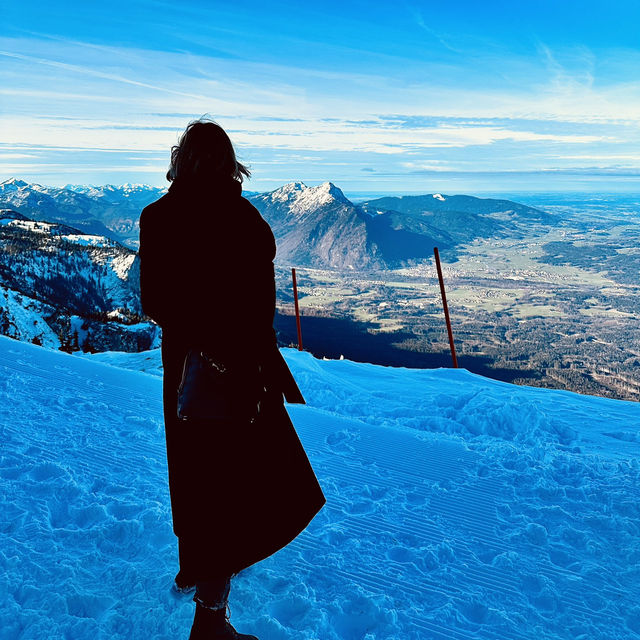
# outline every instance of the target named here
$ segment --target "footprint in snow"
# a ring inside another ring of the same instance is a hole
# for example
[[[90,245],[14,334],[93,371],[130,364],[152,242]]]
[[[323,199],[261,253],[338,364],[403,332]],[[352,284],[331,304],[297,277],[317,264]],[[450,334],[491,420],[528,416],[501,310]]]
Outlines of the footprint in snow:
[[[328,435],[325,440],[327,444],[331,449],[333,451],[337,453],[352,453],[356,450],[351,446],[350,442],[358,439],[358,433],[345,429]]]

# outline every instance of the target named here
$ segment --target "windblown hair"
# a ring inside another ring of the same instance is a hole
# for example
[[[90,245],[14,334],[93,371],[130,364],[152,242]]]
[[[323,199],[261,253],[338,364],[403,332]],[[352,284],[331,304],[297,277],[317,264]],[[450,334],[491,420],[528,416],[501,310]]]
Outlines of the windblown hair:
[[[248,168],[237,160],[232,143],[225,131],[214,121],[206,118],[202,118],[189,123],[179,141],[178,145],[172,147],[170,166],[166,176],[168,181],[173,181],[178,178],[185,179],[209,180],[218,176],[232,177],[242,184],[244,177],[249,178],[251,174]]]

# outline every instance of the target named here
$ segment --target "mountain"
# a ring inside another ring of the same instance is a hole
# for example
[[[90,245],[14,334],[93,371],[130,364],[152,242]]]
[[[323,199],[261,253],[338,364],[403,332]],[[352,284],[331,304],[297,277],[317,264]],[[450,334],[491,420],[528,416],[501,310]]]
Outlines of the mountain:
[[[467,196],[446,196],[435,194],[421,196],[391,197],[372,200],[357,205],[348,200],[340,189],[330,182],[310,188],[300,182],[293,182],[274,191],[248,197],[272,227],[278,244],[278,261],[286,263],[323,268],[366,270],[390,268],[432,259],[434,246],[438,246],[450,259],[455,259],[456,247],[480,237],[500,236],[517,225],[532,221],[543,222],[553,219],[548,214],[528,206],[505,200],[483,199]]]
[[[442,212],[454,212],[488,216],[495,219],[524,218],[535,219],[539,221],[549,221],[553,219],[550,215],[538,209],[508,200],[501,199],[481,198],[465,195],[457,195],[451,196],[438,193],[414,196],[402,196],[384,197],[363,202],[361,206],[368,210],[392,210],[410,214],[419,215],[428,212],[434,214]]]
[[[484,199],[463,195],[451,196],[439,194],[379,198],[356,205],[333,183],[327,182],[315,187],[308,187],[301,182],[293,182],[268,193],[245,192],[245,196],[251,201],[271,225],[278,244],[278,262],[286,264],[343,270],[376,270],[397,267],[432,259],[434,245],[450,260],[455,260],[457,247],[480,237],[499,237],[525,224],[550,222],[553,218],[543,211],[507,200]],[[36,220],[68,225],[87,233],[116,240],[135,250],[138,245],[138,221],[141,210],[164,193],[164,189],[144,185],[100,186],[68,185],[63,188],[46,187],[14,179],[0,183],[0,207],[4,206]]]
[[[103,205],[103,210],[98,212],[100,219],[111,231],[115,233],[120,241],[127,246],[137,249],[139,241],[139,230],[138,223],[140,214],[143,208],[166,193],[167,189],[141,184],[133,184],[127,183],[120,186],[109,185],[99,186],[67,185],[65,189],[81,193]]]
[[[367,216],[356,206],[347,199],[339,188],[329,182],[310,188],[300,182],[293,182],[271,192],[248,197],[271,226],[277,241],[278,249],[278,261],[305,266],[342,269],[381,268],[386,264],[376,245],[370,241],[367,226]]]
[[[85,195],[96,200],[101,200],[114,204],[127,204],[131,207],[144,207],[164,193],[167,189],[141,184],[135,184],[127,183],[120,186],[111,185],[111,184],[99,186],[87,185],[65,185],[64,189]]]
[[[18,179],[13,178],[0,183],[0,207],[10,208],[23,214],[34,220],[53,222],[69,225],[86,233],[100,235],[117,241],[131,248],[138,248],[138,219],[142,208],[162,195],[165,190],[145,185],[136,185],[126,184],[119,187],[109,185],[98,187],[68,185],[62,188],[44,186],[37,184],[30,184]]]
[[[411,226],[410,220],[418,221],[442,232],[446,231],[453,245],[467,243],[478,237],[501,236],[507,229],[512,233],[514,225],[524,224],[528,222],[549,223],[554,219],[550,214],[526,205],[502,199],[486,199],[463,195],[450,196],[437,193],[417,196],[385,197],[367,201],[360,204],[363,210],[373,216],[384,215],[394,212],[398,218],[399,224]]]
[[[1,209],[0,216],[0,330],[4,334],[42,344],[51,344],[54,333],[63,345],[71,343],[72,338],[77,341],[76,348],[94,349],[117,348],[124,350],[138,350],[149,347],[156,339],[157,327],[144,321],[139,296],[139,264],[135,252],[104,236],[86,233],[65,225],[32,220],[16,211]],[[30,313],[33,318],[31,325],[27,321]]]
[[[96,234],[115,239],[115,234],[102,222],[98,219],[96,210],[100,208],[94,200],[81,193],[77,193],[62,188],[48,187],[36,184],[30,184],[20,180],[11,179],[0,183],[0,207],[11,209],[23,214],[34,220],[54,222],[70,225],[87,233]]]

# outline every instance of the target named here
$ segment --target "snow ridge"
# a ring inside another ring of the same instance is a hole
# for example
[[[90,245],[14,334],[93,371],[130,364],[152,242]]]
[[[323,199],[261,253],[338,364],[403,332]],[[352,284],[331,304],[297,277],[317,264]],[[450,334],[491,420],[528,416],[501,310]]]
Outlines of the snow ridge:
[[[351,204],[342,191],[331,182],[326,182],[314,187],[307,187],[303,182],[291,182],[268,194],[272,200],[277,202],[288,203],[292,212],[300,214],[309,212],[327,205],[338,203]]]

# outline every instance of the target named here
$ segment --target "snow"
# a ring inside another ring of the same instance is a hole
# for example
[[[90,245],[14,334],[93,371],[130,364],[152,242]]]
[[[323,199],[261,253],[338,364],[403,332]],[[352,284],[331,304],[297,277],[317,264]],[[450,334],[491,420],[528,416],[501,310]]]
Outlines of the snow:
[[[1,182],[0,183],[0,191],[17,189],[28,186],[28,183],[22,180],[13,177]]]
[[[304,533],[283,550],[234,578],[231,597],[232,620],[238,629],[266,640],[564,639],[613,640],[640,638],[640,468],[640,405],[633,403],[509,385],[457,370],[410,370],[339,361],[323,361],[289,349],[282,350],[309,403],[288,408],[329,502]],[[194,604],[172,598],[169,588],[178,563],[171,525],[165,461],[159,350],[138,354],[106,353],[81,358],[0,337],[0,474],[3,490],[0,494],[0,622],[3,640],[45,638],[186,638]]]
[[[272,199],[275,200],[285,202],[297,198],[298,195],[308,189],[304,183],[300,182],[292,182],[284,185],[270,194]]]
[[[111,262],[111,268],[121,280],[125,281],[134,262],[136,257],[135,253],[128,254],[130,255],[115,256]]]
[[[331,182],[326,182],[314,187],[307,187],[303,182],[292,182],[274,191],[269,194],[272,200],[290,204],[292,211],[299,213],[303,213],[311,211],[324,205],[336,202],[349,203],[342,191]]]
[[[4,334],[16,339],[32,342],[37,339],[42,345],[56,349],[60,346],[60,340],[44,318],[51,314],[51,309],[47,309],[47,305],[5,286],[0,285],[0,319],[5,325],[3,330]]]
[[[52,226],[48,223],[34,221],[30,220],[12,219],[4,218],[1,222],[3,226],[11,226],[20,228],[24,230],[45,235],[50,235]]]
[[[103,236],[90,234],[67,234],[65,235],[61,235],[61,238],[69,242],[82,246],[108,247],[112,245],[113,243]]]
[[[70,233],[62,234],[59,230],[69,228],[59,224],[20,218],[21,217],[6,217],[0,220],[0,225],[15,227],[34,233],[38,233],[42,235],[55,235],[66,241],[82,246],[103,247],[113,246],[114,243],[105,237],[100,235],[81,233]],[[7,210],[7,215],[17,215],[13,212]]]

